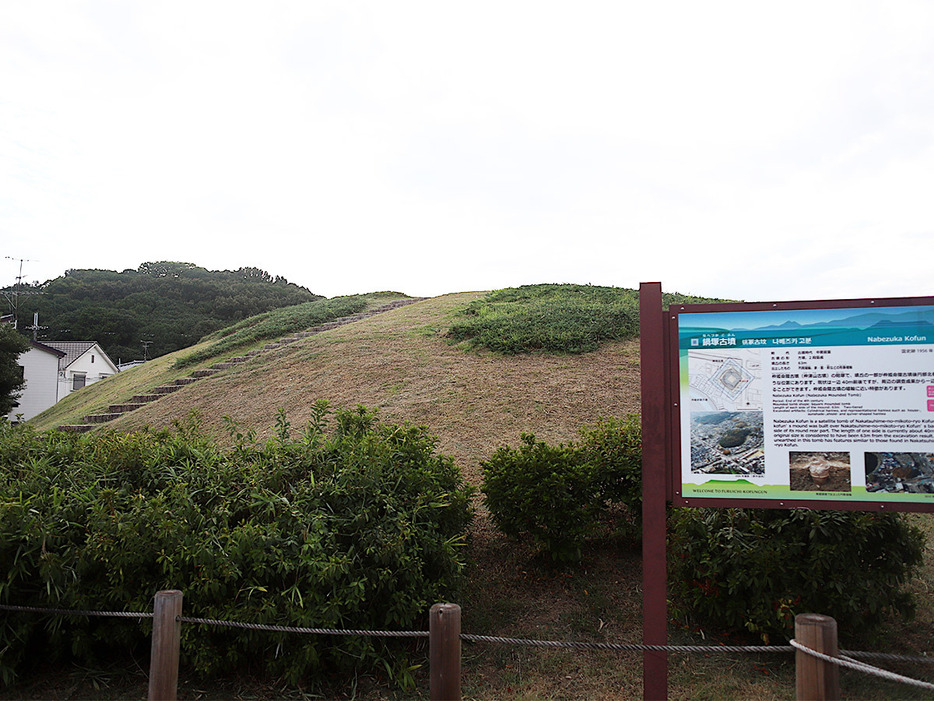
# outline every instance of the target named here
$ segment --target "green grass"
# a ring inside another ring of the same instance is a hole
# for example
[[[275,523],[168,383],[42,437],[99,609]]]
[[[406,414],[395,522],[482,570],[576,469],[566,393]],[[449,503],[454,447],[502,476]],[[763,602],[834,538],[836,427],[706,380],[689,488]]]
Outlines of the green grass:
[[[205,337],[202,341],[213,342],[207,346],[182,356],[176,361],[174,367],[181,369],[212,359],[262,341],[280,338],[342,317],[360,313],[379,304],[406,297],[402,293],[381,292],[377,293],[330,298],[273,310],[251,317]]]
[[[604,342],[634,338],[639,334],[639,293],[635,289],[565,284],[540,284],[497,290],[470,304],[451,325],[448,335],[456,342],[463,342],[469,347],[485,347],[502,354],[514,354],[538,351],[557,353],[583,353],[595,350]],[[663,296],[664,305],[720,301],[669,292]]]

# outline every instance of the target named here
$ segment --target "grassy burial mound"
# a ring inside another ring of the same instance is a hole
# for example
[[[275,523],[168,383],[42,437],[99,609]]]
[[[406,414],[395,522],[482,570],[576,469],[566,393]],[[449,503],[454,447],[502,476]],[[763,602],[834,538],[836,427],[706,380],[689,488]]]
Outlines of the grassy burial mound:
[[[638,410],[638,341],[634,338],[611,340],[593,352],[575,355],[538,352],[507,356],[481,347],[468,348],[450,333],[469,304],[483,299],[484,293],[461,293],[425,300],[307,338],[259,356],[189,386],[107,424],[108,429],[130,431],[149,426],[160,429],[196,410],[205,429],[222,441],[228,440],[224,415],[257,432],[259,441],[269,437],[280,408],[294,425],[302,425],[317,399],[326,399],[335,406],[352,407],[359,403],[378,410],[384,419],[424,425],[439,438],[439,450],[455,458],[475,484],[479,482],[478,464],[502,443],[518,443],[523,432],[533,432],[543,440],[557,442],[575,439],[581,426],[603,416],[622,416]],[[173,367],[180,360],[210,348],[218,339],[212,339],[96,384],[74,394],[32,422],[40,429],[50,429],[60,424],[80,422],[82,416],[206,366],[221,355],[181,369]],[[241,353],[252,346],[240,346],[236,352]]]

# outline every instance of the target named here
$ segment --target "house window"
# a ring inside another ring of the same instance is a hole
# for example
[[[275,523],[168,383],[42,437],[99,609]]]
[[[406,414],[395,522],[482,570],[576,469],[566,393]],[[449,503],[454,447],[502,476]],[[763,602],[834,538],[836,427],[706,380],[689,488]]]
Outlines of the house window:
[[[95,356],[93,354],[90,356],[90,360],[91,364],[93,364],[95,360]]]
[[[82,388],[86,385],[86,374],[82,373],[75,373],[73,376],[73,385],[72,390],[76,390]]]

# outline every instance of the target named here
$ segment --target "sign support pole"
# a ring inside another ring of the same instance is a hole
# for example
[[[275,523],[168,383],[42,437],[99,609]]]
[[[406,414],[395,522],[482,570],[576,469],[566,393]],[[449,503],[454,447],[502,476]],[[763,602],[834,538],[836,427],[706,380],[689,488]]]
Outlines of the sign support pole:
[[[643,536],[643,643],[647,645],[667,645],[666,491],[667,451],[667,401],[665,387],[666,354],[661,283],[640,283],[640,342],[642,426],[642,472],[643,494],[642,512]],[[668,666],[667,653],[645,651],[643,662],[643,698],[652,701],[667,699],[667,681]]]

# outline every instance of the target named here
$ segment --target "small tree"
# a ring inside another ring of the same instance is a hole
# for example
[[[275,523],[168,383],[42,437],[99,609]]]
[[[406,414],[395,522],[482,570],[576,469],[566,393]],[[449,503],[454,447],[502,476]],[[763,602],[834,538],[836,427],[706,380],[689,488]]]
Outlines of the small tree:
[[[0,417],[8,415],[15,407],[21,390],[25,383],[22,371],[17,362],[19,355],[30,348],[28,340],[17,332],[13,327],[7,324],[0,324]]]

